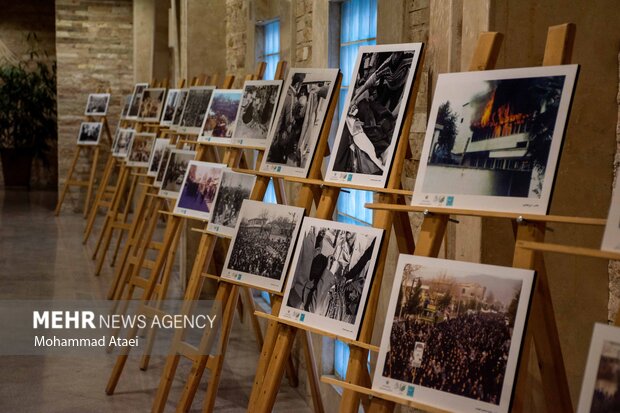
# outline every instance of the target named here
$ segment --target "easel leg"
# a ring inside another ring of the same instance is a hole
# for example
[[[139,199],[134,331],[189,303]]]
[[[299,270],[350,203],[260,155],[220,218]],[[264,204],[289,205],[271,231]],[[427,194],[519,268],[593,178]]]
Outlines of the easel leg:
[[[67,193],[69,187],[69,183],[71,182],[80,153],[82,149],[82,146],[78,146],[73,159],[66,179],[59,199],[55,211],[55,216],[58,216]]]
[[[84,205],[83,217],[86,218],[88,215],[94,184],[97,169],[100,150],[100,148],[98,145],[95,150],[89,178],[86,197]]]
[[[106,192],[109,181],[112,174],[113,164],[114,166],[115,161],[113,157],[109,156],[105,167],[103,176],[98,188],[95,196],[95,200],[93,204],[88,212],[88,218],[86,227],[85,227],[83,239],[82,243],[86,244],[91,232],[95,222],[97,214],[102,202],[103,197]]]

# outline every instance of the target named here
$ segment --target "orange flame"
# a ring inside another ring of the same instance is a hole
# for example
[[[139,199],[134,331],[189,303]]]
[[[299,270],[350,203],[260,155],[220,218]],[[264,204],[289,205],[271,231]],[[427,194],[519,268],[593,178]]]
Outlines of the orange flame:
[[[492,112],[492,108],[494,103],[495,93],[495,89],[487,102],[485,107],[480,121],[480,125],[483,127],[486,127],[491,119]]]

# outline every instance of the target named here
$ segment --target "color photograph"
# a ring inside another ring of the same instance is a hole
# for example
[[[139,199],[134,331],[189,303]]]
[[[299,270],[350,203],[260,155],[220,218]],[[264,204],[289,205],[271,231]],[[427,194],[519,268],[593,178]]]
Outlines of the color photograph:
[[[226,169],[223,173],[220,184],[218,187],[213,207],[213,211],[210,218],[207,228],[210,231],[228,237],[232,237],[235,230],[236,224],[243,201],[249,198],[252,192],[256,179],[256,175],[250,174],[239,173]]]
[[[383,188],[386,184],[395,149],[401,132],[401,127],[411,92],[422,47],[421,43],[373,46],[360,46],[358,55],[349,85],[346,101],[333,148],[335,156],[331,156],[325,180],[335,182],[350,182],[356,184]]]
[[[166,94],[166,88],[148,88],[143,91],[138,118],[143,121],[154,122],[159,122]]]
[[[180,96],[180,89],[169,89],[166,97],[162,113],[160,124],[163,126],[167,126],[171,125],[174,117],[175,111],[175,106]]]
[[[179,126],[179,132],[186,133],[194,133],[198,134],[202,125],[213,93],[215,89],[213,86],[190,87],[183,109],[178,126]]]
[[[308,172],[325,118],[333,93],[333,87],[339,73],[339,69],[290,69],[280,99],[274,123],[270,130],[266,146],[267,150],[261,165],[261,171],[290,176],[307,177]]]
[[[110,97],[110,93],[96,93],[94,94],[89,94],[85,111],[85,116],[103,116],[107,115],[107,113]]]
[[[135,119],[138,117],[139,111],[141,104],[143,91],[150,86],[148,83],[137,83],[134,87],[131,100],[128,111],[127,116],[128,118]]]
[[[237,121],[237,115],[242,94],[241,90],[228,89],[230,90],[215,90],[213,94],[207,110],[207,114],[202,125],[198,140],[210,142],[230,143]]]
[[[168,198],[177,198],[179,195],[183,181],[189,162],[195,158],[195,151],[185,150],[173,149],[170,154],[165,170],[160,188],[159,195]]]
[[[368,292],[373,278],[377,256],[382,242],[383,230],[370,227],[366,227],[312,218],[305,218],[299,236],[285,290],[283,302],[279,317],[301,323],[340,336],[356,340],[362,320]]]
[[[101,134],[103,127],[103,122],[81,122],[80,129],[78,134],[77,145],[98,145],[100,140]]]
[[[153,133],[136,133],[133,138],[127,158],[127,166],[132,167],[148,167],[151,154],[154,144],[156,135]]]
[[[188,165],[187,169],[183,178],[182,186],[174,210],[175,213],[203,220],[209,220],[213,209],[213,205],[216,195],[218,186],[220,185],[222,174],[226,166],[222,164],[204,162],[191,160]]]
[[[270,81],[246,81],[244,85],[243,94],[237,117],[237,123],[232,137],[233,143],[244,145],[265,147],[268,133],[274,118],[282,85],[282,80],[274,80]]]
[[[159,166],[163,156],[164,151],[169,144],[171,140],[162,138],[155,139],[155,141],[148,164],[147,175],[152,177],[156,177],[158,172]]]
[[[577,64],[528,68],[443,74],[439,75],[430,115],[413,196],[413,205],[446,207],[520,213],[547,213],[578,68]]]
[[[245,199],[242,204],[233,237],[222,272],[222,278],[231,279],[249,286],[274,291],[281,291],[302,220],[306,211],[302,208],[254,201]]]
[[[518,359],[524,332],[534,277],[534,271],[400,254],[384,327],[373,385],[374,390],[412,399],[447,411],[472,412],[509,412]]]

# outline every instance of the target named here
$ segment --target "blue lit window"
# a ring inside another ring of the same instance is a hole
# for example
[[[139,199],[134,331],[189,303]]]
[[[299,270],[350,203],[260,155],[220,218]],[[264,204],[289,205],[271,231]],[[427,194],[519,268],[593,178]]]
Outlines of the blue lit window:
[[[262,25],[263,29],[263,46],[262,55],[259,56],[258,61],[266,61],[266,69],[264,77],[265,80],[273,80],[275,75],[277,65],[280,58],[280,24],[279,20],[274,20]]]
[[[342,112],[358,52],[359,46],[376,44],[377,15],[377,0],[347,0],[341,4],[340,59],[340,69],[343,75],[339,103],[339,114]],[[370,191],[350,190],[342,190],[340,194],[337,205],[337,221],[360,225],[370,225],[372,221],[372,212],[364,207],[365,203],[372,202],[374,194]],[[334,353],[334,366],[335,374],[341,378],[345,378],[350,351],[348,345],[336,339]]]

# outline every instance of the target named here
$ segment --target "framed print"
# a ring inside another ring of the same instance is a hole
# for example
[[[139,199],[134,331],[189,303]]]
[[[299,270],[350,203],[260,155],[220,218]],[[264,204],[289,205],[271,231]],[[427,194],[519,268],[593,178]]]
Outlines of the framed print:
[[[213,92],[216,89],[212,86],[196,86],[189,89],[180,119],[177,130],[182,133],[193,133],[198,134],[205,117]]]
[[[534,279],[534,271],[401,254],[398,260],[372,386],[372,390],[413,400],[447,411],[474,413],[509,413],[521,346],[523,339]]]
[[[564,65],[527,68],[443,74],[439,75],[428,124],[412,201],[413,205],[518,213],[547,214],[568,115],[578,70],[578,65]]]
[[[126,158],[129,152],[130,147],[135,133],[133,129],[124,129],[122,128],[118,130],[117,135],[112,152],[112,156],[120,158]]]
[[[123,105],[120,117],[121,119],[125,119],[127,116],[130,108],[132,97],[132,95],[126,95],[123,102]]]
[[[265,147],[267,136],[274,118],[282,85],[282,80],[274,80],[272,81],[246,81],[244,85],[243,92],[235,129],[232,138],[233,143],[243,145]]]
[[[78,134],[77,145],[89,145],[94,146],[99,144],[100,139],[103,126],[103,122],[81,122],[80,129]]]
[[[140,120],[150,122],[159,122],[163,108],[166,92],[166,88],[148,88],[143,91],[138,117]]]
[[[582,384],[577,413],[607,413],[620,411],[620,328],[596,322],[592,337]]]
[[[134,167],[148,167],[151,154],[154,144],[156,135],[153,133],[135,133],[131,143],[127,159],[127,166]]]
[[[348,182],[361,185],[384,188],[387,182],[393,157],[401,132],[401,128],[410,97],[420,55],[422,51],[422,43],[372,46],[360,46],[353,72],[353,77],[350,81],[346,99],[332,151],[335,156],[331,156],[326,175],[326,180],[334,182]]]
[[[213,93],[206,115],[203,121],[199,136],[198,141],[216,142],[225,143],[231,143],[231,139],[235,128],[240,101],[241,101],[242,91],[232,89],[220,90],[216,89]]]
[[[231,237],[234,233],[236,224],[243,201],[249,198],[252,192],[256,179],[256,175],[234,172],[226,168],[223,172],[220,184],[218,187],[213,206],[213,210],[208,223],[207,230],[224,236]]]
[[[226,165],[222,164],[204,162],[191,160],[189,163],[183,179],[182,186],[174,209],[174,213],[194,218],[205,220],[209,220],[218,188],[220,184],[222,175]]]
[[[195,151],[186,150],[172,149],[165,168],[161,185],[159,192],[159,195],[167,198],[176,198],[178,197],[189,162],[195,158]]]
[[[351,339],[357,338],[375,268],[377,257],[383,237],[383,230],[376,228],[360,226],[313,218],[304,218],[285,288],[283,302],[279,317],[308,325],[317,329]]]
[[[266,149],[261,166],[261,171],[283,175],[306,177],[313,157],[317,142],[322,130],[326,114],[333,94],[333,90],[339,71],[338,69],[290,69],[280,99],[274,122],[270,130],[266,144]]]
[[[175,128],[179,124],[185,103],[188,93],[188,89],[181,89],[179,93],[175,102],[175,106],[173,118],[172,122],[170,126]]]
[[[135,119],[138,117],[139,111],[141,104],[142,98],[142,94],[145,89],[149,87],[149,83],[137,83],[134,87],[130,104],[129,109],[127,114],[127,118]]]
[[[85,116],[103,116],[107,115],[107,113],[110,97],[110,93],[96,93],[94,94],[89,94],[85,111]]]
[[[160,122],[161,126],[170,126],[173,120],[175,112],[175,106],[180,96],[181,89],[169,89],[166,97]]]
[[[614,188],[611,201],[601,247],[602,250],[613,252],[620,252],[620,191],[618,188]]]
[[[165,173],[166,169],[172,150],[176,149],[176,145],[166,145],[163,150],[161,159],[157,168],[157,172],[156,177],[154,181],[153,186],[157,188],[161,188]]]
[[[156,139],[149,159],[147,171],[147,175],[152,177],[156,177],[158,172],[159,166],[163,156],[166,147],[170,145],[170,139],[161,138]]]
[[[241,282],[249,286],[275,291],[281,291],[297,237],[305,212],[304,208],[260,202],[245,199],[242,204],[231,243],[222,272],[221,277]]]

